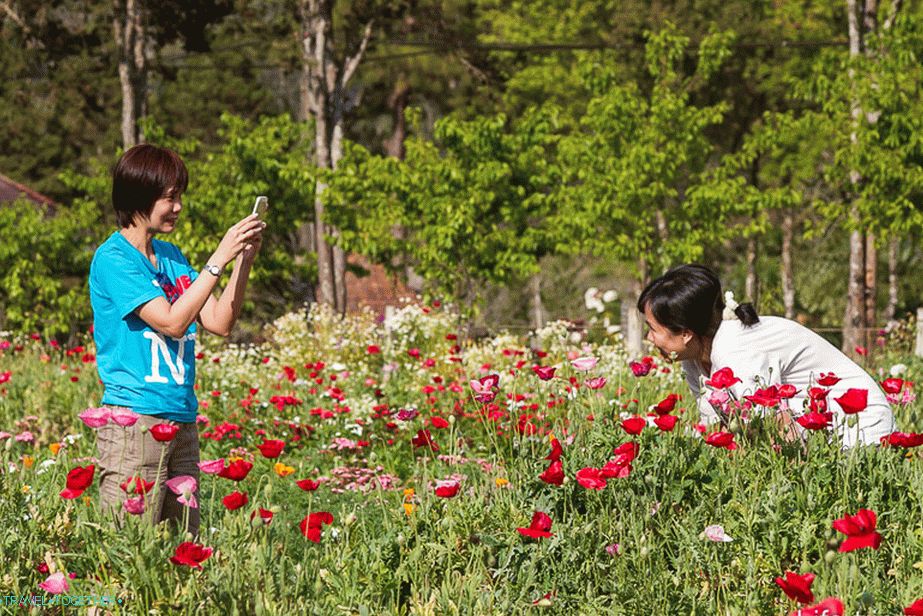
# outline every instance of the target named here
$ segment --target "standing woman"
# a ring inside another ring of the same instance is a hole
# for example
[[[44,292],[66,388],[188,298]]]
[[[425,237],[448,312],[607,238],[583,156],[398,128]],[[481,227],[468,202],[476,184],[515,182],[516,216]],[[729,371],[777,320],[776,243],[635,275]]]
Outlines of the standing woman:
[[[833,411],[833,425],[843,447],[853,447],[857,436],[861,444],[875,444],[895,430],[893,414],[885,396],[874,379],[853,361],[813,331],[791,320],[773,316],[759,317],[751,303],[725,305],[719,279],[714,272],[704,266],[688,264],[676,267],[651,282],[642,292],[636,308],[644,314],[649,330],[647,338],[667,358],[681,360],[688,386],[697,399],[702,422],[711,423],[719,421],[719,415],[704,393],[704,382],[720,369],[729,367],[740,381],[728,387],[738,400],[768,386],[786,384],[794,386],[796,393],[788,404],[795,417],[801,415],[809,388],[817,386],[822,374],[835,374],[825,381],[835,381],[826,397],[828,410]],[[843,410],[836,400],[850,389],[867,390],[867,407],[857,414],[858,427],[849,427]]]
[[[145,508],[151,509],[154,522],[165,520],[183,521],[183,506],[164,484],[170,478],[186,475],[198,479],[199,445],[196,421],[198,403],[194,392],[196,324],[210,332],[227,337],[238,318],[252,264],[259,249],[265,224],[252,214],[231,227],[206,263],[194,269],[175,245],[155,239],[155,235],[172,233],[182,210],[182,194],[187,189],[188,172],[181,158],[171,150],[144,143],[131,148],[122,155],[114,169],[112,199],[119,228],[97,249],[92,262],[89,279],[99,377],[105,387],[101,404],[137,414],[137,421],[126,429],[109,422],[97,431],[101,506],[123,516],[123,501],[143,492],[132,489],[138,479],[128,485],[128,494],[120,485],[139,477],[146,482],[159,482],[159,492],[145,495]],[[151,428],[159,423],[178,427],[171,441],[154,440]],[[233,261],[234,265],[228,284],[217,299],[211,295],[226,266]],[[189,507],[187,530],[195,536],[199,526],[199,510]]]

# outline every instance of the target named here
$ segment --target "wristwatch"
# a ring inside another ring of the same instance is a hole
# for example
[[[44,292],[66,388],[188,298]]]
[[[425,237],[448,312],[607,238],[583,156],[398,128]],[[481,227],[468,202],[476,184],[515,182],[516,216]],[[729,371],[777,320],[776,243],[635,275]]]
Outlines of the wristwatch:
[[[204,266],[204,270],[216,277],[220,277],[224,269],[216,265],[211,264],[207,264]]]

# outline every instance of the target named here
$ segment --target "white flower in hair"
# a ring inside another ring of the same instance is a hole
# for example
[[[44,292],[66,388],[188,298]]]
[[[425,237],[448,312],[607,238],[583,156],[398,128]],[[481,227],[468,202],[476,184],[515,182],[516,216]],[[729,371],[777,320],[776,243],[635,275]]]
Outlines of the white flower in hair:
[[[733,320],[738,319],[735,311],[739,304],[735,301],[733,291],[726,291],[724,295],[725,307],[722,314],[723,320]]]

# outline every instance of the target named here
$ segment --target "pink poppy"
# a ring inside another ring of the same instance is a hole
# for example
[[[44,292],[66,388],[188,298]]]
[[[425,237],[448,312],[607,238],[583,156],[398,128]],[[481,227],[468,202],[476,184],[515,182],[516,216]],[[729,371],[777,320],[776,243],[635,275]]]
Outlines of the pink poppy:
[[[96,429],[107,424],[111,416],[111,410],[105,407],[101,407],[99,408],[88,408],[77,416],[84,422],[84,424],[93,429]]]

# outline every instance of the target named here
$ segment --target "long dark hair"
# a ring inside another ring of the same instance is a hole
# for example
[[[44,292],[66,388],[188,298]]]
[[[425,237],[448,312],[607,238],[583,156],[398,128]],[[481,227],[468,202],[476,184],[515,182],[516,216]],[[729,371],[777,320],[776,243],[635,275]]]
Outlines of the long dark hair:
[[[695,264],[686,264],[672,268],[663,275],[648,284],[640,295],[637,305],[638,310],[643,313],[648,305],[656,321],[676,333],[688,330],[702,337],[713,337],[720,326],[725,305],[719,278],[712,270],[704,266]],[[752,303],[741,303],[735,309],[735,314],[745,326],[751,326],[759,322],[759,317]]]

